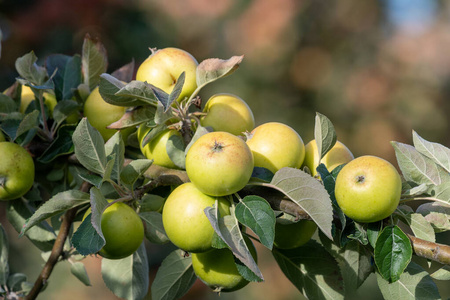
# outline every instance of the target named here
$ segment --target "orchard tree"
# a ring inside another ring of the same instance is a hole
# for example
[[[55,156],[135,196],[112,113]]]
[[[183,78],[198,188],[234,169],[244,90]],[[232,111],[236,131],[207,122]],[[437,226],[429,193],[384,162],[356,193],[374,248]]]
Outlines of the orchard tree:
[[[0,96],[0,199],[7,202],[7,217],[12,226],[46,255],[46,262],[38,278],[29,282],[25,274],[10,274],[8,264],[8,238],[2,225],[0,233],[0,293],[4,299],[35,299],[47,284],[55,264],[70,260],[72,274],[86,285],[91,283],[81,260],[90,255],[102,255],[101,271],[106,285],[116,296],[128,299],[142,299],[150,292],[153,299],[177,299],[183,296],[199,278],[216,293],[231,292],[243,288],[250,282],[264,281],[254,244],[258,242],[271,251],[281,270],[298,290],[309,299],[341,299],[358,289],[371,273],[375,273],[379,287],[385,299],[441,299],[435,280],[450,280],[450,246],[436,243],[436,234],[450,230],[450,149],[427,140],[413,131],[413,146],[392,141],[401,175],[389,162],[374,156],[353,157],[351,151],[338,141],[332,122],[319,112],[315,118],[314,143],[306,147],[300,135],[287,125],[273,122],[255,127],[253,112],[243,99],[231,94],[214,95],[204,104],[199,94],[203,87],[236,71],[243,59],[240,55],[226,60],[208,59],[199,63],[191,54],[176,48],[151,49],[151,55],[137,70],[137,80],[133,80],[134,64],[130,63],[108,74],[106,50],[99,41],[86,36],[80,55],[49,55],[40,66],[33,51],[16,60],[17,81]],[[149,287],[149,266],[145,246],[148,242],[157,245],[172,243],[179,248],[166,256]],[[441,266],[437,271],[430,272],[412,261],[414,255]],[[171,187],[170,196],[158,194],[158,187]],[[32,99],[25,92],[32,90]]]

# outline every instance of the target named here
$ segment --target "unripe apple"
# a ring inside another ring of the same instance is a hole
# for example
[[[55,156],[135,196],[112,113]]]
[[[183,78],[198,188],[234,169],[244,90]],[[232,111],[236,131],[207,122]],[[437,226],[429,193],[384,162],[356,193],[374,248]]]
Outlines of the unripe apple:
[[[255,167],[263,167],[269,170],[273,173],[284,167],[299,168],[303,162],[305,154],[305,147],[302,139],[300,136],[294,129],[287,125],[276,122],[269,122],[256,127],[251,133],[250,138],[246,141],[253,154]]]
[[[37,100],[31,88],[27,86],[23,85],[22,84],[21,99],[19,110],[21,113],[25,113],[26,110],[28,106],[33,100]],[[44,104],[48,107],[50,115],[51,118],[53,111],[53,110],[57,103],[56,97],[53,94],[46,92],[43,93],[44,100]]]
[[[320,162],[324,164],[330,172],[335,168],[340,165],[347,163],[354,159],[354,157],[350,150],[342,143],[340,141],[336,141],[336,144],[329,150],[325,156],[323,156]],[[307,166],[310,170],[313,177],[318,173],[316,169],[319,164],[317,144],[315,140],[311,140],[305,147],[305,158],[302,166]]]
[[[0,200],[10,200],[18,198],[24,195],[33,185],[35,173],[35,167],[34,162],[30,154],[23,148],[19,145],[11,142],[0,142]]]
[[[236,135],[242,135],[245,131],[250,131],[254,128],[255,124],[253,113],[245,101],[237,96],[230,94],[218,94],[211,97],[207,102],[203,110],[207,115],[201,118],[201,122],[202,126],[207,127],[207,126],[212,127],[214,131],[224,131]]]
[[[401,193],[402,185],[401,177],[393,165],[387,161],[381,158],[373,156],[362,156],[353,160],[344,166],[340,171],[336,179],[335,190],[335,196],[338,204],[344,213],[350,218],[358,222],[367,223],[379,221],[391,215],[395,210],[399,203]]]
[[[176,48],[165,48],[153,52],[138,68],[136,76],[136,80],[147,82],[157,87],[170,94],[182,72],[185,72],[185,81],[180,95],[177,101],[179,101],[186,97],[188,97],[194,92],[197,87],[196,78],[196,70],[198,63],[196,59],[189,53],[183,50]]]
[[[307,220],[301,220],[295,223],[283,224],[277,221],[275,228],[275,233],[274,246],[280,249],[291,249],[299,247],[307,243],[311,238],[317,229],[317,225],[313,221]]]
[[[206,194],[213,196],[223,196],[232,194],[242,189],[248,183],[253,171],[253,159],[252,152],[244,141],[238,137],[226,132],[210,132],[200,137],[190,148],[186,156],[186,171],[189,178],[199,190]]]
[[[189,182],[181,185],[174,189],[166,200],[162,214],[163,226],[170,241],[178,247],[188,252],[202,252],[210,250],[214,232],[214,229],[203,211],[207,207],[211,207],[218,201],[220,216],[229,215],[230,202],[226,198],[209,196],[199,191],[193,183]]]

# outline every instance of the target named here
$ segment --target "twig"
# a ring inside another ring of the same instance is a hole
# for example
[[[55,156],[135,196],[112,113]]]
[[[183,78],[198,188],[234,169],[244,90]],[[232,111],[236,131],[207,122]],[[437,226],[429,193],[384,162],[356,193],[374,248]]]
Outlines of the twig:
[[[58,235],[53,246],[50,256],[47,261],[40,274],[35,282],[33,287],[29,293],[25,298],[25,300],[33,300],[38,296],[42,289],[45,285],[52,272],[54,267],[63,253],[64,244],[67,237],[76,214],[78,208],[76,207],[69,210],[64,214],[63,218]],[[81,191],[88,192],[91,184],[84,182],[80,189]]]
[[[407,234],[410,240],[415,254],[418,256],[444,264],[450,264],[450,246],[442,244],[430,242],[416,237],[412,235]]]

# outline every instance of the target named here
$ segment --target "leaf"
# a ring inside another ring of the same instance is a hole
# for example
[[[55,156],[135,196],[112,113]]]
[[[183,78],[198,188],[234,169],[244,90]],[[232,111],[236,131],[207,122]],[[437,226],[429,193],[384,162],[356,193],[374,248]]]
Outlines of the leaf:
[[[399,166],[406,181],[411,181],[419,185],[424,183],[429,184],[438,185],[444,182],[450,181],[450,174],[431,160],[431,159],[423,155],[412,146],[396,142],[391,142],[395,150],[395,152]]]
[[[377,240],[379,235],[382,230],[383,226],[383,222],[381,221],[377,222],[369,223],[367,229],[367,237],[371,246],[374,248],[375,248],[376,244],[376,240]]]
[[[397,208],[396,211],[404,222],[409,225],[415,236],[421,239],[423,239],[431,242],[435,242],[435,235],[434,230],[430,223],[422,215],[417,213],[413,213],[412,209],[408,206],[402,205]],[[407,210],[411,209],[411,211]]]
[[[443,280],[447,281],[450,280],[450,265],[445,265],[433,273],[431,275],[432,278],[438,280]]]
[[[2,93],[0,93],[0,114],[3,113],[8,114],[13,112],[16,111],[17,107],[17,106],[13,99]]]
[[[143,106],[135,107],[129,111],[127,110],[119,120],[107,126],[107,128],[112,129],[120,129],[132,127],[135,127],[145,122],[152,121],[155,117],[156,109],[154,106],[147,105]]]
[[[91,92],[94,88],[99,84],[101,74],[106,72],[107,68],[107,57],[106,50],[100,41],[96,39],[93,39],[87,34],[84,39],[82,50],[82,55],[81,60],[82,70],[84,77],[84,84],[88,85]]]
[[[181,250],[175,250],[168,255],[163,261],[157,272],[151,287],[151,296],[153,300],[166,300],[179,299],[188,292],[196,280],[197,278],[192,267],[192,260],[190,256],[183,256]]]
[[[331,229],[332,225],[333,215],[331,199],[323,185],[321,185],[319,181],[315,179],[308,174],[298,169],[290,168],[282,168],[275,174],[269,186],[283,193],[302,208],[328,237],[332,239]]]
[[[450,172],[450,149],[438,143],[429,142],[418,135],[417,132],[413,131],[413,139],[414,145],[417,151],[433,160],[436,163],[442,167],[448,172]]]
[[[153,160],[143,159],[135,159],[137,160],[132,160],[128,165],[124,167],[120,175],[121,179],[123,183],[132,187],[139,177],[141,177],[145,172],[152,164]]]
[[[338,265],[334,258],[319,244],[311,239],[308,243],[298,248],[287,250],[283,250],[275,248],[272,252],[274,257],[282,271],[300,292],[308,298],[317,300],[326,299],[334,300],[340,299],[344,299],[344,285]]]
[[[16,60],[15,65],[16,69],[20,76],[30,82],[34,85],[38,86],[44,83],[47,76],[47,71],[43,67],[36,65],[37,58],[33,51],[29,53],[24,55],[25,56],[20,57]]]
[[[418,265],[412,262],[406,268],[404,273],[400,275],[400,277],[398,281],[390,283],[383,279],[381,275],[377,273],[377,282],[385,300],[421,300],[442,299],[439,294],[439,292],[435,284],[427,272]]]
[[[15,140],[20,136],[28,131],[32,130],[33,129],[38,128],[39,123],[39,119],[40,113],[36,110],[34,110],[34,111],[26,115],[20,123],[17,129],[16,134],[13,140]]]
[[[2,224],[0,224],[0,286],[5,286],[7,282],[7,280],[9,276],[9,262],[8,264],[9,256],[9,247],[8,238],[5,230]]]
[[[227,76],[231,74],[238,68],[244,57],[245,56],[234,56],[227,60],[224,60],[216,58],[207,59],[201,62],[197,67],[196,73],[196,77],[198,89],[220,78]]]
[[[186,156],[190,148],[195,142],[195,141],[203,135],[207,134],[207,133],[211,132],[211,131],[204,127],[200,125],[198,125],[194,135],[191,140],[189,144],[186,146],[185,151]]]
[[[319,162],[320,162],[321,158],[325,156],[328,151],[334,146],[337,140],[336,132],[332,123],[327,117],[320,113],[316,113],[315,122],[315,128],[314,133],[315,139],[317,146]]]
[[[110,75],[105,73],[100,76],[99,91],[102,98],[108,103],[114,105],[128,107],[146,105],[150,104],[151,105],[156,106],[157,101],[149,84],[138,81],[132,81],[128,84],[124,83]]]
[[[135,253],[122,259],[112,260],[103,258],[102,260],[101,271],[103,279],[106,285],[116,296],[130,300],[142,300],[147,294],[149,286],[149,269],[147,256],[143,242]]]
[[[164,229],[162,221],[162,217],[161,213],[151,211],[147,212],[142,212],[138,214],[144,222],[145,231],[145,235],[150,242],[157,244],[164,244],[170,241],[169,240]]]
[[[219,214],[217,206],[213,207],[208,207],[204,209],[204,211],[212,226],[217,234],[227,245],[233,253],[233,255],[251,270],[261,281],[264,280],[263,276],[248,248],[243,237],[239,227],[239,223],[235,216],[234,209],[230,208],[231,215],[227,215],[223,217],[219,218]]]
[[[91,286],[90,280],[85,268],[84,264],[80,262],[76,262],[71,265],[71,273],[78,279],[86,286]]]
[[[275,215],[269,203],[263,198],[256,196],[246,196],[243,200],[236,205],[235,214],[239,222],[245,226],[250,228],[258,237],[261,243],[269,249],[272,250],[275,233],[275,226],[276,220]]]
[[[412,247],[409,239],[399,227],[392,225],[385,227],[377,239],[374,251],[374,259],[380,275],[386,280],[390,282],[394,282],[398,280],[405,269],[411,260],[412,254]]]
[[[74,146],[72,138],[76,127],[73,125],[63,125],[58,129],[56,137],[51,144],[47,147],[43,153],[37,160],[42,163],[46,164],[49,163],[59,156],[70,154],[74,152]]]
[[[428,192],[434,199],[433,200],[443,204],[446,205],[450,205],[450,181],[447,181],[437,186],[431,188]]]
[[[344,247],[340,248],[322,234],[321,232],[319,236],[323,246],[336,260],[338,264],[344,280],[346,294],[350,294],[358,289],[362,285],[373,270],[373,267],[371,261],[371,256],[369,252],[365,250],[364,246],[355,240],[349,241]]]
[[[91,187],[90,192],[91,215],[91,223],[93,227],[102,240],[105,240],[102,232],[101,225],[101,218],[104,211],[108,205],[108,201],[105,198],[102,193],[99,189],[95,187]]]
[[[171,105],[172,107],[172,103],[178,99],[182,91],[185,81],[185,72],[183,71],[180,75],[176,81],[174,86],[172,90],[169,95],[166,110],[166,112]],[[179,99],[182,100],[184,99]]]
[[[184,143],[182,137],[178,135],[174,134],[175,135],[171,135],[167,141],[166,146],[166,151],[170,159],[175,165],[176,166],[182,169],[185,169],[185,158]]]
[[[270,182],[273,178],[274,174],[269,170],[263,167],[254,167],[251,177],[253,181],[255,179],[265,182]]]
[[[122,137],[121,132],[117,131],[105,144],[105,154],[109,163],[113,159],[113,163],[111,173],[111,178],[119,184],[120,184],[120,175],[122,171],[124,163],[125,155],[125,146]]]
[[[95,173],[102,175],[104,174],[106,166],[106,157],[103,138],[99,132],[93,127],[89,123],[88,118],[83,118],[79,123],[74,133],[73,138],[74,147],[75,154],[80,163],[87,169]]]
[[[78,55],[70,56],[59,54],[54,54],[46,57],[46,68],[50,74],[54,74],[53,79],[55,86],[55,93],[56,99],[60,101],[63,100],[71,99],[73,95],[73,92],[78,86],[81,82],[82,77],[81,70],[81,57]]]
[[[76,101],[72,100],[60,100],[54,108],[53,113],[53,119],[58,123],[62,123],[66,118],[72,114],[77,113],[79,109],[79,105]]]
[[[57,194],[51,198],[38,208],[31,218],[27,220],[22,229],[19,236],[22,236],[31,228],[37,224],[51,217],[66,211],[72,208],[85,204],[89,202],[89,195],[85,193],[78,190],[69,190]]]
[[[105,240],[100,236],[92,225],[91,218],[93,214],[89,214],[82,222],[75,232],[72,237],[72,244],[80,254],[85,256],[97,253],[105,244]]]
[[[430,203],[426,203],[421,205],[417,208],[416,212],[424,216],[425,220],[431,224],[436,232],[441,232],[445,231],[450,230],[450,206],[446,205],[436,202],[432,202]]]
[[[134,72],[135,64],[135,62],[133,58],[132,61],[129,63],[125,65],[114,71],[111,75],[119,80],[123,82],[129,82],[132,80]]]

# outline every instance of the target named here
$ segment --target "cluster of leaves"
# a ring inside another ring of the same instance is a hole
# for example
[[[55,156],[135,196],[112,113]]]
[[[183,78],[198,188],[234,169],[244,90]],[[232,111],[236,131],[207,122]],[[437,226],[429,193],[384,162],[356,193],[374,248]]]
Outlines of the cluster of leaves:
[[[144,209],[155,199],[146,194],[157,186],[166,184],[163,179],[149,175],[153,162],[135,155],[126,146],[119,131],[105,144],[99,132],[84,118],[75,125],[66,124],[67,117],[74,113],[79,113],[88,94],[97,86],[104,100],[111,104],[129,107],[123,117],[109,128],[123,129],[144,124],[153,128],[145,138],[145,144],[165,128],[173,127],[182,131],[184,138],[167,144],[167,152],[176,165],[183,169],[185,154],[191,143],[209,130],[200,126],[190,108],[199,92],[205,85],[230,74],[239,67],[242,57],[233,57],[228,60],[209,59],[199,64],[197,71],[197,90],[187,99],[176,103],[184,82],[184,73],[178,78],[176,87],[168,94],[146,82],[131,81],[134,65],[130,64],[108,75],[106,52],[99,42],[86,37],[81,56],[51,55],[45,61],[45,68],[37,65],[37,59],[32,52],[17,60],[18,83],[31,87],[39,103],[28,108],[25,114],[17,113],[20,102],[20,85],[13,86],[6,95],[0,94],[0,128],[10,139],[33,150],[36,144],[44,144],[44,149],[34,151],[39,173],[48,175],[38,179],[33,189],[22,198],[8,203],[8,219],[21,236],[25,235],[43,252],[50,252],[60,228],[62,214],[74,209],[78,211],[76,220],[80,220],[89,205],[93,211],[69,237],[64,244],[64,258],[72,264],[71,272],[85,284],[90,284],[84,265],[80,261],[84,256],[97,253],[105,244],[100,222],[102,212],[111,204],[106,199],[128,202],[136,208],[145,225],[145,234],[148,241],[156,245],[169,242],[164,230],[160,213]],[[253,232],[252,236],[271,251],[280,268],[301,293],[312,299],[342,299],[360,287],[371,273],[376,273],[379,287],[386,299],[441,298],[433,279],[450,280],[450,270],[444,266],[431,275],[412,260],[413,246],[404,228],[409,228],[417,238],[434,243],[436,233],[450,230],[450,150],[442,145],[429,142],[413,132],[414,146],[393,142],[404,180],[401,205],[389,219],[362,225],[343,215],[334,197],[334,184],[341,167],[329,172],[323,164],[318,167],[320,178],[311,177],[306,170],[284,168],[272,175],[268,170],[256,168],[248,185],[233,197],[230,216],[219,217],[217,206],[205,208],[205,213],[215,231],[213,248],[230,248],[236,258],[236,264],[241,275],[249,281],[259,282],[265,279],[244,241],[244,236]],[[143,243],[133,255],[119,260],[102,259],[102,275],[106,284],[117,296],[129,299],[143,299],[149,288],[149,274],[147,252]],[[186,293],[196,280],[190,257],[177,249],[165,258],[152,284],[152,299],[177,299]],[[302,213],[319,225],[319,236],[297,249],[283,250],[274,247],[276,217],[296,222]],[[2,228],[0,255],[0,292],[26,294],[30,287],[23,274],[9,274],[7,238]],[[337,138],[331,120],[317,113],[314,133],[320,157],[324,156],[336,143]],[[44,91],[52,91],[58,101],[51,119],[43,101]],[[428,201],[414,210],[405,204],[415,200]],[[293,209],[281,209],[272,198],[288,203]],[[91,186],[88,192],[79,189],[87,182]],[[128,141],[133,145],[133,134]],[[173,174],[184,174],[179,170]]]

